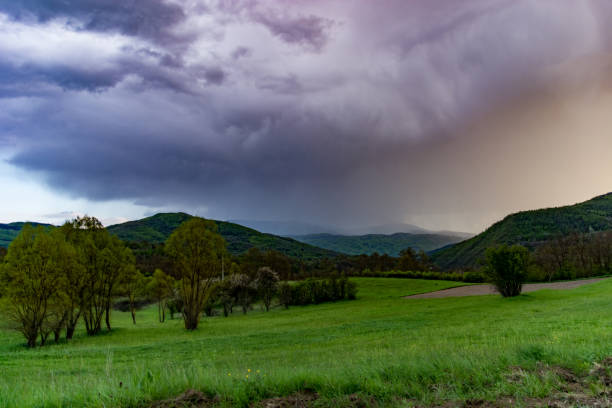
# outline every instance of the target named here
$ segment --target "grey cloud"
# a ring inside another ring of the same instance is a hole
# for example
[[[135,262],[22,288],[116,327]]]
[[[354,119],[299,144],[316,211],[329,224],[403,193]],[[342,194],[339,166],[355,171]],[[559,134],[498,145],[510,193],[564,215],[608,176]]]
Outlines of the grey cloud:
[[[217,67],[210,67],[203,70],[203,76],[207,83],[208,84],[221,85],[226,79],[226,74],[221,68]]]
[[[311,51],[320,51],[329,41],[330,32],[335,20],[310,13],[303,13],[299,11],[293,11],[282,1],[259,2],[252,0],[234,0],[232,1],[219,1],[216,5],[216,9],[230,18],[243,19],[260,24],[265,27],[275,36],[287,43],[297,45]]]
[[[257,11],[253,12],[253,19],[265,26],[276,36],[288,43],[301,45],[313,50],[320,51],[325,45],[329,38],[329,30],[334,23],[330,20],[313,15],[303,16],[292,16],[280,12],[269,10],[261,12]]]
[[[231,55],[233,59],[237,59],[250,56],[252,52],[248,47],[240,46],[239,45],[231,54]]]
[[[63,84],[66,92],[43,99],[38,108],[19,111],[5,121],[20,136],[12,165],[42,173],[53,188],[75,196],[99,200],[128,199],[149,207],[206,208],[217,218],[291,218],[323,222],[371,224],[397,221],[412,213],[425,219],[475,204],[477,211],[486,212],[476,200],[485,200],[477,185],[495,186],[481,174],[495,173],[495,166],[485,167],[476,147],[485,140],[492,156],[496,145],[512,138],[494,133],[480,139],[462,138],[460,124],[470,124],[478,115],[513,99],[527,98],[525,91],[540,81],[548,67],[577,58],[581,53],[610,52],[607,43],[599,41],[610,14],[602,14],[597,2],[517,1],[511,3],[485,0],[457,5],[456,1],[440,1],[440,9],[432,18],[430,1],[347,2],[334,2],[336,13],[321,19],[326,3],[295,2],[283,12],[260,10],[255,3],[228,2],[224,12],[241,16],[222,27],[230,31],[234,24],[248,34],[222,36],[184,54],[165,49],[125,48],[110,70],[66,71],[33,65],[26,73],[0,66],[0,84],[7,87],[15,78],[26,86],[40,80]],[[260,28],[250,31],[252,24],[264,24],[273,35],[297,48],[276,53],[268,44],[254,44],[249,34],[270,35]],[[337,19],[345,21],[336,29],[346,31],[330,37],[329,24]],[[139,86],[122,80],[129,76],[143,78]],[[95,96],[74,90],[101,90],[105,92]],[[0,110],[12,97],[12,93],[0,102]],[[437,190],[449,191],[450,201]]]
[[[170,3],[164,0],[138,0],[124,1],[102,0],[0,0],[0,10],[15,19],[21,21],[30,21],[34,19],[40,22],[45,22],[55,18],[61,17],[73,19],[71,23],[86,30],[103,32],[114,31],[131,36],[136,36],[162,43],[167,43],[186,40],[172,33],[171,28],[177,24],[185,20],[186,16],[182,8],[174,3]]]

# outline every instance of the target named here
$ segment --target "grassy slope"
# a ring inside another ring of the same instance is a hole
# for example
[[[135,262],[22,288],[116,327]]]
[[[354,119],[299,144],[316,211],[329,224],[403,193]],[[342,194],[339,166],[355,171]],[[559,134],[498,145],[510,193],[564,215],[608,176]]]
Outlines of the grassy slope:
[[[352,255],[369,254],[376,252],[393,256],[399,256],[399,252],[407,248],[412,248],[416,250],[422,250],[427,252],[462,240],[460,237],[454,236],[435,234],[420,234],[398,233],[389,235],[375,234],[353,236],[326,234],[314,234],[293,237],[299,241],[323,248]]]
[[[233,223],[216,221],[220,233],[227,241],[229,251],[235,254],[243,253],[253,246],[263,250],[276,250],[292,257],[308,260],[326,257],[332,257],[338,254],[331,251],[319,248],[288,238],[267,234]],[[173,231],[183,222],[192,217],[188,214],[182,213],[165,213],[138,220],[115,225],[107,227],[109,231],[125,241],[146,241],[154,243],[163,243]]]
[[[435,263],[442,268],[458,268],[474,266],[483,255],[488,247],[504,244],[525,244],[544,241],[561,234],[566,234],[576,231],[581,232],[602,231],[612,229],[612,192],[586,202],[570,206],[521,212],[509,216],[492,226],[481,234],[460,243],[438,251],[432,256]]]
[[[230,399],[235,406],[246,406],[247,402],[275,395],[286,395],[305,387],[314,388],[331,407],[341,405],[335,400],[356,392],[374,397],[388,406],[401,406],[395,397],[414,399],[427,403],[472,398],[494,399],[500,395],[542,396],[553,391],[552,380],[525,373],[524,381],[506,381],[511,366],[535,367],[537,361],[558,364],[584,372],[591,362],[612,353],[610,338],[612,280],[569,291],[540,291],[512,299],[491,296],[439,299],[401,299],[403,295],[454,285],[446,282],[359,278],[360,296],[356,301],[281,310],[207,319],[195,333],[182,330],[178,320],[161,324],[155,322],[155,306],[138,314],[138,326],[131,326],[127,314],[115,313],[116,330],[110,334],[88,339],[80,333],[73,343],[33,350],[24,350],[19,334],[0,329],[0,407],[65,406],[138,406],[143,401],[177,395],[188,388],[195,388]]]
[[[0,224],[0,247],[8,247],[12,241],[19,233],[21,229],[25,223],[21,222],[15,222],[17,223],[4,224]],[[30,223],[33,225],[38,225],[49,226],[48,224]]]

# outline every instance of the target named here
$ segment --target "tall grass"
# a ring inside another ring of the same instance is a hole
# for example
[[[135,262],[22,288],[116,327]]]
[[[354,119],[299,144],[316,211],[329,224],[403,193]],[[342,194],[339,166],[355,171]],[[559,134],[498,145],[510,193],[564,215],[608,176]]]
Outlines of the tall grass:
[[[114,313],[116,331],[96,337],[86,337],[81,331],[73,342],[28,351],[18,334],[4,329],[0,330],[0,407],[133,407],[146,406],[147,401],[172,397],[192,387],[219,397],[223,406],[247,406],[250,402],[273,396],[287,395],[299,390],[314,389],[321,395],[323,405],[334,406],[353,393],[374,398],[384,406],[406,406],[417,402],[426,404],[475,398],[494,399],[501,395],[544,397],[554,389],[557,379],[532,375],[529,370],[539,362],[565,366],[577,371],[586,371],[592,362],[612,353],[612,280],[569,291],[540,291],[509,300],[496,296],[438,299],[405,299],[401,296],[454,286],[453,282],[394,279],[360,278],[358,300],[270,311],[205,319],[196,332],[186,332],[178,320],[157,323],[154,307],[144,310],[137,315],[138,325],[132,326],[128,313]],[[507,382],[507,376],[513,366],[525,367],[525,378],[520,382]]]

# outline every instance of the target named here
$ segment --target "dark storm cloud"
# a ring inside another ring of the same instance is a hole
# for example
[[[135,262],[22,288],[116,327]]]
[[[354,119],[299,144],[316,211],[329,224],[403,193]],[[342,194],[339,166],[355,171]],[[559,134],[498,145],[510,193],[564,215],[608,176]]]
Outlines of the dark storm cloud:
[[[61,66],[51,67],[41,67],[34,64],[24,64],[18,67],[4,66],[0,65],[0,97],[10,96],[18,84],[25,93],[27,88],[30,88],[30,92],[39,92],[35,89],[41,84],[52,83],[65,90],[83,90],[96,91],[113,86],[123,78],[124,72],[119,69],[108,69],[88,70],[78,69],[78,67]]]
[[[100,92],[115,86],[129,75],[138,76],[138,87],[165,87],[180,92],[190,92],[191,86],[187,86],[184,82],[184,74],[164,68],[162,62],[157,62],[150,64],[144,63],[138,58],[138,54],[126,53],[115,60],[108,66],[80,66],[59,64],[40,64],[35,62],[16,65],[0,64],[0,97],[14,96],[20,94],[15,90],[20,89],[21,95],[35,95],[40,93],[42,85],[54,85],[63,90]],[[213,82],[217,82],[224,74],[216,68],[203,71],[204,78],[212,77]]]
[[[84,30],[106,32],[116,31],[128,36],[137,36],[163,43],[173,42],[182,39],[171,32],[172,27],[181,22],[186,18],[184,11],[179,5],[170,3],[164,0],[131,0],[127,1],[101,0],[0,0],[0,10],[17,20],[26,22],[34,20],[43,23],[60,17],[69,19],[68,23]]]
[[[239,46],[231,53],[232,58],[237,59],[250,56],[251,55],[251,51],[248,47],[240,46]]]
[[[303,45],[314,50],[320,51],[328,40],[328,31],[333,24],[331,20],[312,15],[304,16],[289,16],[283,13],[267,12],[253,12],[253,18],[265,26],[275,35],[289,43]]]
[[[308,50],[315,51],[320,51],[329,40],[329,33],[334,24],[334,20],[318,15],[295,12],[291,6],[287,7],[287,3],[281,1],[259,2],[252,0],[236,0],[232,1],[219,1],[215,8],[230,18],[239,18],[260,24],[266,28],[274,35],[287,43],[301,46]]]
[[[402,220],[411,213],[430,219],[473,205],[482,213],[479,185],[489,185],[484,177],[472,186],[453,176],[460,174],[468,181],[472,170],[494,177],[495,171],[478,166],[484,160],[461,143],[475,145],[483,140],[462,136],[459,130],[483,112],[524,97],[525,92],[551,76],[550,69],[588,54],[610,52],[611,29],[608,24],[612,9],[597,1],[543,0],[457,2],[441,0],[433,7],[429,1],[272,1],[264,3],[245,1],[201,2],[26,1],[19,4],[0,1],[0,8],[11,17],[0,21],[0,34],[18,32],[16,40],[0,35],[0,52],[8,57],[0,64],[0,137],[13,136],[12,164],[41,174],[54,189],[73,196],[97,200],[126,199],[151,208],[172,206],[184,210],[207,207],[208,215],[221,218],[286,218],[321,222],[373,224]],[[53,25],[53,17],[73,18],[77,25]],[[491,145],[513,138],[490,133]],[[455,160],[449,149],[470,150]],[[53,47],[40,47],[40,41],[53,38]],[[451,191],[452,201],[436,191]]]

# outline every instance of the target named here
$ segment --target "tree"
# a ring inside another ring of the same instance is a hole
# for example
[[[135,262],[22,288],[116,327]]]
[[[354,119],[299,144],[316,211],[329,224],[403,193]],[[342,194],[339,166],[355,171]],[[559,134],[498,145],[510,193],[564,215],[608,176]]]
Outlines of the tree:
[[[279,303],[285,307],[287,310],[293,302],[293,293],[291,285],[287,282],[280,282],[278,289],[279,299]]]
[[[248,314],[247,313],[251,306],[257,293],[257,289],[253,281],[249,277],[248,275],[242,274],[232,274],[230,278],[232,289],[236,299],[236,303],[242,307],[243,314]]]
[[[528,269],[530,262],[530,256],[529,252],[525,247],[518,245],[510,246],[503,245],[495,248],[489,248],[486,253],[486,261],[485,274],[503,297],[512,297],[520,295],[523,284],[527,277]]]
[[[158,303],[158,313],[159,321],[163,323],[165,320],[166,302],[173,295],[174,279],[170,276],[166,274],[160,269],[156,269],[151,280],[150,281],[147,286],[147,290],[150,294]]]
[[[98,267],[102,281],[101,286],[102,293],[101,294],[105,317],[106,327],[110,332],[111,328],[110,318],[113,299],[117,295],[118,287],[125,274],[133,268],[134,262],[134,258],[129,248],[126,248],[122,241],[117,237],[109,234],[105,229],[106,235],[106,245],[102,250],[100,254]]]
[[[3,284],[2,292],[7,301],[10,317],[19,325],[18,329],[26,339],[28,347],[35,347],[38,336],[41,335],[41,345],[44,345],[48,335],[57,325],[53,320],[62,300],[59,289],[62,285],[63,276],[62,271],[67,262],[70,262],[72,256],[69,246],[60,232],[56,230],[48,231],[42,227],[34,228],[26,224],[20,233],[11,244],[5,259],[5,263],[0,272],[0,280]]]
[[[256,279],[255,284],[259,293],[259,295],[263,302],[265,307],[266,311],[269,311],[272,300],[276,294],[278,289],[279,275],[269,267],[263,267],[258,270]]]
[[[217,299],[223,308],[223,313],[226,318],[229,314],[233,312],[233,307],[236,301],[236,297],[233,289],[231,274],[230,277],[220,282],[216,286],[216,293]]]
[[[195,330],[198,326],[202,311],[210,294],[211,289],[216,278],[220,277],[222,259],[226,254],[226,244],[223,238],[217,232],[217,225],[212,221],[195,217],[181,224],[171,235],[166,242],[166,250],[173,260],[175,277],[180,281],[180,292],[183,303],[183,316],[186,330]]]
[[[143,295],[146,289],[146,281],[144,276],[135,266],[131,265],[125,269],[125,272],[122,278],[121,287],[123,293],[128,299],[133,324],[136,324],[136,301],[137,297]]]
[[[183,303],[182,299],[180,295],[180,291],[177,285],[177,281],[172,288],[170,296],[166,303],[167,308],[170,313],[170,318],[174,320],[174,316],[177,312],[182,314],[183,307]]]
[[[66,339],[69,340],[73,338],[76,327],[81,316],[89,303],[88,294],[90,287],[91,281],[94,277],[94,272],[91,267],[94,257],[93,244],[91,240],[90,232],[103,226],[94,217],[80,217],[65,223],[60,229],[68,242],[72,244],[75,252],[75,261],[70,268],[66,268],[64,271],[65,278],[63,291],[66,296]]]
[[[101,332],[102,318],[105,317],[105,322],[108,330],[111,330],[111,318],[112,302],[117,293],[123,274],[130,269],[134,262],[133,254],[118,238],[110,234],[95,217],[83,216],[66,223],[62,228],[69,240],[76,247],[82,270],[75,280],[75,288],[71,290],[73,298],[78,304],[78,311],[72,309],[72,318],[68,319],[67,338],[71,338],[79,318],[82,314],[88,336]]]

